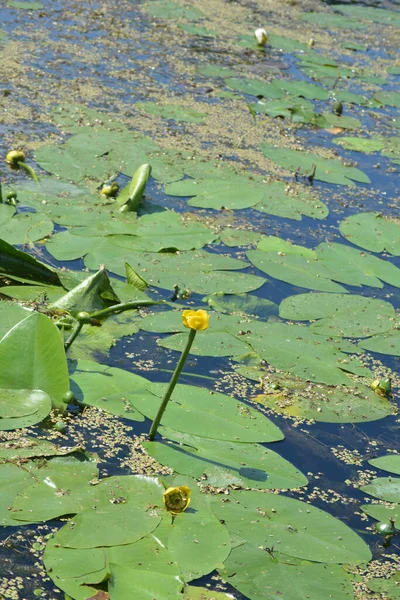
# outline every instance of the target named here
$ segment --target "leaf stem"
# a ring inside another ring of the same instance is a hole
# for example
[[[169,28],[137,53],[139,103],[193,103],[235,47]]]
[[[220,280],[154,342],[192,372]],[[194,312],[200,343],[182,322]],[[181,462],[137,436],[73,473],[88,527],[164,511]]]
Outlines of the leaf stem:
[[[112,314],[121,313],[128,310],[140,308],[141,307],[157,305],[163,303],[159,301],[147,300],[136,300],[128,302],[117,304],[107,308],[103,309],[90,313],[90,317],[93,318],[102,319],[107,317]]]
[[[70,336],[66,341],[64,345],[65,352],[68,350],[76,338],[79,334],[85,322],[79,321],[74,328]]]
[[[190,329],[190,331],[186,347],[183,351],[173,374],[166,392],[156,415],[153,421],[149,434],[149,440],[153,442],[162,417],[176,385],[193,343],[197,332],[195,329]]]
[[[34,170],[28,165],[25,162],[21,161],[19,162],[18,163],[18,167],[23,167],[29,174],[35,182],[39,184],[39,179]]]

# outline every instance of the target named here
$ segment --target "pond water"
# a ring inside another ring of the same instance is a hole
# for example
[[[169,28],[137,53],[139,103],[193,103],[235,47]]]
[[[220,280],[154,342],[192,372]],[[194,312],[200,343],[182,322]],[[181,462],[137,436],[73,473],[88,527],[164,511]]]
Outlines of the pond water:
[[[248,0],[61,1],[2,2],[0,155],[22,148],[28,165],[41,177],[39,186],[24,168],[1,167],[0,251],[0,478],[5,489],[0,512],[0,598],[151,599],[272,599],[395,600],[400,598],[400,538],[389,518],[400,521],[398,403],[400,250],[399,173],[400,166],[399,3]],[[179,382],[189,387],[179,388],[156,443],[146,441],[155,406],[170,379],[188,337],[180,316],[184,309],[209,309],[211,327],[198,335]],[[67,353],[69,370],[60,357],[54,321],[83,309],[92,312],[133,298],[145,306],[107,319],[101,327],[86,324]],[[134,172],[145,162],[153,167],[138,209],[120,213],[118,201],[99,194],[104,181],[129,186]],[[161,499],[163,487],[152,480],[131,478],[132,473],[161,478],[163,486],[190,485],[193,496],[188,510],[167,523]],[[4,390],[44,390],[44,396],[12,414]],[[61,297],[104,264],[113,288],[102,271],[94,288],[56,306]],[[31,454],[10,453],[9,447],[27,444],[26,438],[56,444]],[[24,331],[19,324],[25,317],[9,300],[39,311]],[[55,270],[48,271],[12,255],[7,243]],[[62,416],[52,411],[71,387],[76,399]],[[101,500],[88,487],[106,489],[108,476],[120,478]],[[268,44],[258,47],[252,34],[259,26],[267,29]],[[380,521],[394,528],[393,535],[381,535],[374,526]],[[127,535],[124,524],[135,520],[144,524]],[[110,494],[120,513],[109,512]],[[9,192],[17,194],[17,203],[7,202]],[[256,529],[261,514],[265,535]],[[151,285],[138,287],[138,275]],[[302,502],[285,506],[286,497]]]

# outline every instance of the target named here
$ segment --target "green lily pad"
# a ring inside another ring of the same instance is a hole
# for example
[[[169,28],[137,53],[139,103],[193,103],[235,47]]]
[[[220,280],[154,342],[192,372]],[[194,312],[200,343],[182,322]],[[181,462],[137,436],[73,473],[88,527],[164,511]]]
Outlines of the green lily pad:
[[[383,91],[375,93],[374,98],[380,102],[380,103],[398,108],[400,108],[400,92],[392,91]]]
[[[359,488],[364,492],[375,497],[388,502],[398,502],[400,495],[400,478],[392,477],[383,477],[381,478],[376,478],[370,483]]]
[[[347,292],[344,288],[337,283],[330,280],[328,271],[324,269],[324,265],[315,260],[311,260],[303,256],[295,254],[285,254],[282,252],[265,252],[257,249],[248,251],[247,254],[248,259],[260,270],[275,278],[300,287],[327,292]]]
[[[87,360],[77,360],[71,379],[76,386],[74,390],[76,398],[85,404],[99,408],[111,413],[131,420],[140,421],[144,420],[142,414],[137,411],[129,401],[130,393],[139,389],[143,390],[149,381],[144,378],[124,370],[94,362]]]
[[[202,388],[193,386],[178,384],[175,390],[161,421],[161,424],[174,430],[203,437],[227,441],[254,442],[268,442],[283,439],[282,433],[272,422],[259,412],[232,397]],[[153,419],[158,409],[166,388],[165,384],[147,384],[147,394],[139,392],[129,397],[134,406],[148,418]]]
[[[145,600],[153,600],[155,597],[158,600],[179,600],[183,597],[181,593],[184,583],[177,576],[161,573],[127,567],[110,562],[109,566],[111,571],[109,587],[110,598],[114,600],[125,600],[130,597],[139,598]]]
[[[57,535],[58,542],[64,548],[93,548],[103,546],[111,546],[127,544],[135,542],[154,530],[161,521],[160,511],[153,509],[149,510],[149,504],[161,505],[164,488],[156,479],[138,476],[126,476],[124,477],[111,477],[104,480],[92,488],[91,506],[82,511],[61,529]]]
[[[60,547],[56,535],[48,541],[43,557],[44,563],[47,571],[54,583],[69,595],[78,600],[85,600],[96,595],[96,589],[85,585],[87,583],[97,583],[103,580],[107,576],[108,572],[106,559],[107,557],[105,548],[74,549],[64,548]]]
[[[52,233],[53,229],[53,223],[46,217],[39,213],[21,212],[10,219],[8,223],[2,225],[1,231],[3,240],[10,244],[19,245],[28,244],[46,237]]]
[[[236,71],[232,69],[215,64],[206,64],[199,67],[198,70],[199,73],[205,76],[226,78],[224,77],[233,77],[236,75]]]
[[[171,120],[192,123],[204,123],[205,119],[207,115],[189,107],[185,107],[177,104],[163,104],[148,102],[138,102],[135,106],[149,114]]]
[[[279,413],[292,417],[331,423],[348,423],[367,422],[381,419],[393,413],[394,409],[388,400],[377,395],[370,388],[360,385],[335,386],[319,384],[311,384],[283,374],[278,375],[273,378],[260,372],[260,376],[264,379],[264,392],[254,397],[253,400]],[[346,367],[345,359],[343,359],[342,368]],[[269,388],[267,382],[271,382],[274,386]]]
[[[175,19],[184,18],[188,20],[195,20],[204,16],[201,10],[198,9],[189,5],[183,6],[170,0],[154,0],[145,4],[146,8],[153,16],[168,19]]]
[[[90,482],[98,477],[98,470],[95,461],[82,461],[72,457],[53,459],[47,462],[41,473],[40,480],[33,482],[30,486],[26,486],[15,498],[12,505],[12,514],[14,519],[18,521],[34,523],[34,522],[47,521],[64,515],[75,514],[90,507],[93,500],[94,493]]]
[[[239,536],[251,544],[264,547],[278,547],[281,552],[300,559],[330,564],[335,563],[348,563],[365,562],[371,559],[370,551],[366,543],[347,526],[327,513],[309,504],[279,495],[248,491],[230,493],[229,500],[216,498],[211,501],[211,507],[219,519],[223,519],[229,531]]]
[[[260,147],[265,156],[282,167],[293,172],[298,172],[302,175],[306,176],[313,172],[315,166],[314,179],[330,183],[346,185],[354,185],[354,181],[365,183],[370,183],[370,180],[366,174],[354,167],[346,167],[338,159],[329,159],[321,157],[316,154],[295,150],[276,147],[268,143],[263,143]]]
[[[400,600],[400,580],[399,573],[397,573],[389,578],[375,578],[367,581],[366,583],[369,590],[376,593],[380,594],[382,598],[385,598],[385,600]]]
[[[246,94],[256,96],[261,96],[272,99],[278,99],[283,97],[283,92],[271,83],[268,83],[261,80],[245,78],[229,78],[225,80],[225,84],[229,87],[237,91],[240,91]]]
[[[44,315],[39,313],[34,313],[20,322],[4,336],[0,343],[0,387],[7,389],[17,389],[41,390],[49,395],[55,407],[63,410],[65,407],[62,398],[69,389],[69,381],[67,363],[62,339],[59,331],[52,321]]]
[[[334,385],[351,385],[352,381],[343,371],[348,371],[366,375],[371,373],[356,361],[354,365],[340,349],[340,341],[314,334],[309,328],[298,325],[290,325],[282,323],[265,323],[258,321],[254,321],[246,325],[246,335],[241,336],[244,342],[248,343],[261,358],[277,368],[307,380]]]
[[[396,326],[395,311],[392,305],[386,301],[355,295],[343,294],[309,293],[287,297],[279,306],[279,316],[288,320],[298,320],[315,321],[310,326],[310,331],[327,336],[360,337],[365,337],[389,331]]]
[[[249,444],[226,442],[198,437],[186,434],[172,432],[172,442],[146,442],[144,446],[149,454],[162,464],[173,468],[176,473],[204,480],[210,485],[220,488],[231,486],[267,489],[297,488],[307,484],[307,478],[290,463],[271,450],[256,444]],[[164,427],[163,434],[169,436]]]
[[[309,100],[326,100],[329,98],[330,92],[317,85],[303,81],[299,81],[293,80],[292,81],[280,80],[275,79],[272,83],[280,90],[284,90],[291,95],[296,96],[302,97]]]
[[[144,278],[148,283],[156,287],[172,290],[177,283],[180,288],[203,294],[207,294],[219,291],[227,293],[242,293],[258,289],[265,282],[264,278],[245,273],[237,273],[233,271],[249,266],[247,262],[202,251],[191,251],[174,254],[164,253],[159,254],[126,252],[126,260],[138,274]],[[105,254],[97,254],[84,261],[89,269],[93,265],[105,263],[109,270],[120,275],[125,276],[123,252],[121,255],[112,259]]]
[[[346,18],[339,14],[324,12],[312,12],[303,14],[302,18],[307,21],[319,26],[323,28],[327,27],[329,29],[340,29],[359,30],[366,29],[366,25],[355,18]]]
[[[361,128],[362,124],[359,120],[353,117],[349,116],[339,116],[328,112],[324,112],[316,115],[311,123],[321,128],[335,128],[337,127],[343,129],[356,129]]]
[[[0,525],[5,526],[12,526],[16,524],[12,517],[13,513],[9,510],[16,495],[28,485],[30,485],[34,480],[28,469],[21,469],[17,464],[9,463],[2,463],[0,467],[1,500],[0,507]]]
[[[385,144],[383,140],[372,138],[345,137],[344,137],[334,139],[334,143],[340,145],[344,148],[349,150],[367,153],[367,154],[380,151],[384,148]]]
[[[194,35],[204,37],[216,37],[216,33],[208,28],[197,25],[191,24],[179,24],[178,27],[183,30],[192,35]]]
[[[193,480],[186,477],[179,476],[170,481],[170,485],[174,486],[185,485],[191,488],[191,502],[189,508],[184,512],[176,516],[172,524],[170,515],[165,516],[154,534],[169,551],[179,567],[183,577],[187,582],[205,575],[213,571],[215,567],[226,559],[231,550],[230,532],[215,516],[209,507],[209,496],[202,494],[197,486],[193,485]]]
[[[390,518],[395,521],[397,529],[399,528],[400,518],[400,504],[396,503],[390,504],[386,502],[385,504],[365,504],[360,507],[366,514],[380,522],[388,522]]]
[[[40,2],[29,1],[25,2],[26,1],[12,0],[7,0],[7,7],[8,7],[27,10],[35,10],[42,9],[44,5]]]
[[[233,549],[229,557],[218,570],[223,579],[242,593],[253,600],[263,600],[267,597],[285,600],[297,600],[302,597],[312,600],[319,600],[326,596],[333,600],[352,600],[354,596],[350,577],[344,569],[337,565],[316,564],[298,561],[282,554],[273,548],[271,556],[265,549],[251,544],[246,543]]]
[[[43,391],[36,389],[0,389],[0,431],[10,430],[27,427],[42,421],[50,413],[52,406],[52,402],[50,397]]]
[[[270,238],[262,238],[258,244],[258,249],[248,251],[247,256],[254,265],[271,276],[296,286],[327,292],[337,292],[346,293],[345,289],[336,282],[358,287],[365,285],[379,288],[383,287],[382,281],[400,288],[400,270],[393,264],[351,247],[335,243],[330,244],[322,243],[313,251],[285,243],[280,244],[265,242]]]
[[[267,318],[271,315],[277,314],[278,308],[275,303],[265,299],[245,294],[232,294],[216,293],[208,296],[203,299],[210,307],[217,311],[222,313],[246,315],[253,317]]]
[[[343,236],[354,244],[373,252],[382,252],[385,250],[391,254],[396,256],[400,256],[400,220],[386,217],[380,213],[368,212],[349,216],[339,224],[339,229]]]
[[[45,457],[68,454],[75,451],[80,447],[70,448],[64,448],[47,440],[33,437],[23,436],[25,437],[17,437],[14,439],[10,439],[4,442],[0,443],[0,463],[5,460],[7,461],[41,457]]]
[[[256,232],[246,230],[242,230],[230,228],[226,228],[220,232],[219,236],[221,242],[225,245],[229,247],[245,246],[249,246],[255,244],[260,240],[261,234]]]
[[[382,334],[373,336],[370,338],[362,340],[358,343],[359,347],[369,351],[384,354],[396,356],[400,356],[400,331],[398,329]]]
[[[197,336],[190,350],[191,354],[199,356],[209,356],[218,357],[242,355],[251,352],[251,348],[245,343],[235,337],[228,332],[223,331],[215,332],[208,330],[206,335]],[[168,349],[182,352],[187,344],[187,333],[179,333],[157,342],[160,346]]]
[[[400,475],[400,455],[391,454],[377,458],[368,461],[372,466],[376,467],[397,475]]]

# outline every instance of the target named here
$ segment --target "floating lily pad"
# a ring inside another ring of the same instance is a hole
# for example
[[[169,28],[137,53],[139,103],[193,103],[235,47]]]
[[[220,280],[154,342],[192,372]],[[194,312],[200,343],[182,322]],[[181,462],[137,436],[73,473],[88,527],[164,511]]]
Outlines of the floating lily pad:
[[[339,14],[326,12],[312,12],[310,13],[303,14],[302,18],[305,20],[321,27],[326,27],[330,29],[342,29],[359,30],[366,29],[366,25],[355,18],[346,18]]]
[[[53,537],[47,543],[43,558],[46,569],[53,582],[69,595],[80,600],[85,600],[95,595],[97,590],[84,584],[89,583],[97,583],[103,580],[108,574],[106,559],[106,548],[74,549],[61,548],[57,541],[57,537]]]
[[[111,573],[109,586],[110,598],[117,600],[123,600],[131,596],[132,597],[150,600],[153,598],[160,600],[179,600],[183,597],[181,593],[183,586],[183,582],[178,576],[127,567],[110,562],[110,569]]]
[[[244,294],[232,294],[216,293],[208,296],[204,299],[210,307],[219,312],[246,315],[254,317],[265,318],[278,312],[278,308],[275,303],[260,297]]]
[[[299,325],[290,325],[282,323],[265,323],[258,321],[254,321],[246,325],[247,333],[240,338],[252,347],[262,359],[279,369],[308,380],[335,385],[351,385],[351,381],[344,371],[354,372],[366,375],[371,374],[369,370],[364,368],[358,361],[350,361],[341,349],[340,341],[317,335],[312,332],[306,327]],[[346,345],[345,352],[350,351]],[[358,349],[354,345],[354,350]]]
[[[27,10],[35,10],[42,9],[44,5],[40,2],[29,1],[25,2],[26,1],[12,0],[7,0],[7,7],[8,7]]]
[[[380,103],[398,108],[400,108],[400,92],[392,91],[383,91],[375,93],[374,98],[380,102]]]
[[[80,447],[64,448],[47,440],[33,437],[23,436],[25,437],[17,437],[14,439],[10,439],[4,442],[0,443],[0,462],[3,460],[17,460],[30,458],[45,457],[68,454],[77,450]]]
[[[168,410],[164,413],[161,424],[174,430],[195,435],[226,441],[259,442],[276,441],[284,438],[281,431],[266,417],[252,408],[229,396],[202,388],[193,386],[178,384],[168,405]],[[131,400],[135,407],[147,417],[153,419],[158,409],[165,390],[165,384],[147,384],[147,395],[139,392],[131,396]]]
[[[356,245],[374,252],[382,252],[385,250],[391,254],[396,256],[400,256],[400,219],[395,219],[387,218],[380,213],[368,212],[349,216],[339,224],[340,231],[344,237]]]
[[[370,338],[360,341],[358,345],[362,348],[369,351],[384,354],[396,356],[400,356],[400,331],[398,329],[382,334],[373,336]]]
[[[264,383],[264,392],[255,396],[253,399],[263,405],[279,413],[293,417],[321,422],[340,423],[367,422],[381,419],[393,413],[394,408],[388,400],[377,395],[368,387],[354,384],[349,386],[329,386],[321,384],[311,384],[283,374],[274,376],[266,375],[261,373]],[[341,366],[346,366],[344,361]]]
[[[40,480],[34,481],[16,496],[13,502],[12,514],[15,520],[31,523],[50,520],[64,515],[75,514],[90,507],[94,497],[93,488],[89,483],[98,477],[98,470],[95,461],[83,461],[70,457],[66,458],[62,457],[47,461],[41,473]]]
[[[27,486],[31,484],[34,480],[28,469],[21,469],[18,465],[11,463],[2,463],[0,467],[1,498],[0,509],[0,525],[5,526],[12,526],[17,523],[12,518],[12,513],[9,509],[12,505],[15,496]]]
[[[261,96],[272,99],[278,99],[283,97],[283,92],[271,83],[268,83],[261,80],[245,78],[229,78],[225,80],[225,84],[229,87],[237,91],[240,91],[246,94],[256,96]]]
[[[311,332],[328,336],[361,337],[366,337],[388,331],[394,328],[396,323],[394,307],[386,301],[356,295],[342,294],[308,293],[288,297],[280,304],[279,313],[282,318],[290,320],[296,320],[317,321],[309,326]]]
[[[245,343],[233,336],[228,332],[216,332],[208,331],[206,335],[198,336],[191,347],[191,354],[199,356],[209,356],[218,357],[242,355],[251,352],[251,348]],[[187,333],[179,333],[166,339],[163,339],[158,342],[161,347],[182,352],[186,346],[187,340]]]
[[[204,480],[210,485],[220,488],[224,488],[229,486],[268,489],[297,488],[307,484],[307,478],[290,463],[271,450],[256,444],[248,444],[229,442],[223,442],[180,433],[172,432],[172,442],[148,442],[144,444],[147,452],[163,465],[168,465],[177,473]],[[163,434],[169,437],[168,433],[164,427]]]
[[[213,31],[205,27],[197,25],[191,24],[179,24],[178,27],[183,30],[192,35],[194,35],[202,37],[216,37],[216,33]]]
[[[104,480],[94,487],[91,500],[91,506],[83,511],[61,529],[57,535],[58,542],[62,547],[71,548],[93,548],[103,546],[112,546],[132,543],[153,531],[161,521],[160,511],[153,509],[149,510],[149,504],[160,505],[164,489],[158,481],[149,477],[133,476],[111,477]]]
[[[351,580],[347,572],[339,566],[316,564],[298,561],[288,556],[281,554],[274,546],[270,555],[266,549],[251,544],[245,543],[233,549],[229,557],[218,570],[223,579],[242,593],[253,600],[263,600],[267,597],[285,600],[298,600],[300,596],[309,600],[319,600],[326,596],[334,600],[351,600],[353,595]]]
[[[138,102],[135,107],[141,108],[144,112],[167,119],[191,123],[203,123],[207,115],[191,108],[176,104],[163,104],[148,102]]]
[[[395,474],[400,476],[400,455],[392,454],[384,456],[370,460],[369,463],[373,466]]]
[[[144,389],[148,382],[145,378],[139,376],[122,369],[117,368],[86,360],[78,360],[71,378],[75,385],[74,390],[76,398],[85,404],[97,407],[111,413],[131,420],[140,421],[144,420],[142,414],[137,411],[129,401],[129,394],[139,389]]]
[[[326,292],[346,292],[346,290],[335,281],[357,287],[365,285],[379,288],[383,287],[383,281],[400,288],[400,271],[395,265],[364,252],[341,244],[334,243],[330,244],[322,243],[316,249],[315,253],[308,249],[301,250],[301,247],[283,243],[280,248],[276,243],[265,243],[266,238],[262,238],[258,244],[258,250],[248,250],[247,255],[251,262],[261,270],[274,277],[293,285]]]
[[[10,244],[19,245],[28,244],[46,237],[50,235],[53,230],[53,223],[46,217],[40,213],[22,212],[11,218],[7,223],[2,223],[1,233],[3,240]]]
[[[383,504],[365,504],[360,507],[365,513],[374,519],[381,522],[387,522],[392,518],[395,522],[396,527],[398,530],[400,522],[400,503],[395,503],[391,504],[387,502]]]
[[[32,390],[28,389],[0,389],[0,430],[2,431],[28,427],[41,421],[50,413],[52,406],[51,398],[43,391],[36,389]]]
[[[340,145],[344,148],[349,150],[363,152],[368,154],[370,153],[377,152],[383,149],[385,145],[384,141],[379,139],[373,138],[344,137],[335,139],[333,143]]]
[[[189,5],[184,6],[169,0],[154,0],[146,3],[146,8],[153,16],[168,19],[175,19],[184,18],[188,20],[195,20],[204,16],[201,10],[198,9]]]
[[[330,183],[348,185],[354,185],[354,181],[365,183],[370,183],[369,177],[357,168],[344,166],[339,160],[323,158],[316,154],[295,150],[276,147],[268,143],[263,143],[260,147],[265,156],[286,169],[300,174],[306,176],[313,172],[315,167],[314,179]]]
[[[100,252],[85,261],[89,269],[97,264],[105,263],[109,270],[125,277],[124,257],[134,270],[153,286],[172,290],[177,283],[181,288],[204,294],[220,291],[227,293],[242,293],[258,289],[264,283],[266,279],[251,274],[234,272],[248,266],[247,262],[203,251],[183,252],[175,254],[165,253],[138,253],[125,251],[126,252],[112,258]]]
[[[380,478],[376,478],[370,483],[366,485],[361,487],[362,491],[382,500],[389,502],[398,502],[400,495],[400,478],[392,477],[384,477]]]
[[[379,594],[387,600],[400,600],[400,580],[399,573],[397,573],[389,578],[376,578],[369,580],[366,582],[368,589],[372,591]]]
[[[278,89],[283,90],[292,95],[302,97],[306,99],[313,100],[326,100],[329,98],[330,92],[317,85],[303,81],[299,81],[293,80],[289,81],[283,80],[273,80],[273,85],[275,85]]]
[[[249,246],[255,244],[260,240],[261,234],[252,231],[242,230],[231,228],[226,228],[220,232],[219,236],[222,243],[229,247],[244,246]]]
[[[343,523],[329,514],[306,503],[279,495],[248,491],[240,492],[230,493],[229,500],[217,498],[211,501],[211,507],[219,519],[223,519],[229,530],[255,546],[279,547],[279,551],[300,559],[326,563],[346,563],[365,562],[371,559],[370,550],[362,539]]]

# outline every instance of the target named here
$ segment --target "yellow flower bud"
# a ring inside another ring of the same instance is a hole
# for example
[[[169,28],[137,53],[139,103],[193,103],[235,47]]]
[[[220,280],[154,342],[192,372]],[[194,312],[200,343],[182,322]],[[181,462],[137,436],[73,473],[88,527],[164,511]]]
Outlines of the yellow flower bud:
[[[21,150],[14,150],[7,153],[6,157],[6,161],[11,167],[18,168],[18,166],[20,162],[25,162],[25,155],[23,151]]]
[[[190,499],[191,491],[189,487],[185,486],[179,486],[177,487],[171,487],[166,490],[163,495],[163,500],[165,508],[172,514],[175,515],[180,513],[186,510],[190,503]]]
[[[188,328],[193,329],[197,331],[202,331],[208,329],[209,319],[209,315],[207,311],[200,309],[196,311],[192,310],[187,310],[183,311],[182,316],[183,325]]]

